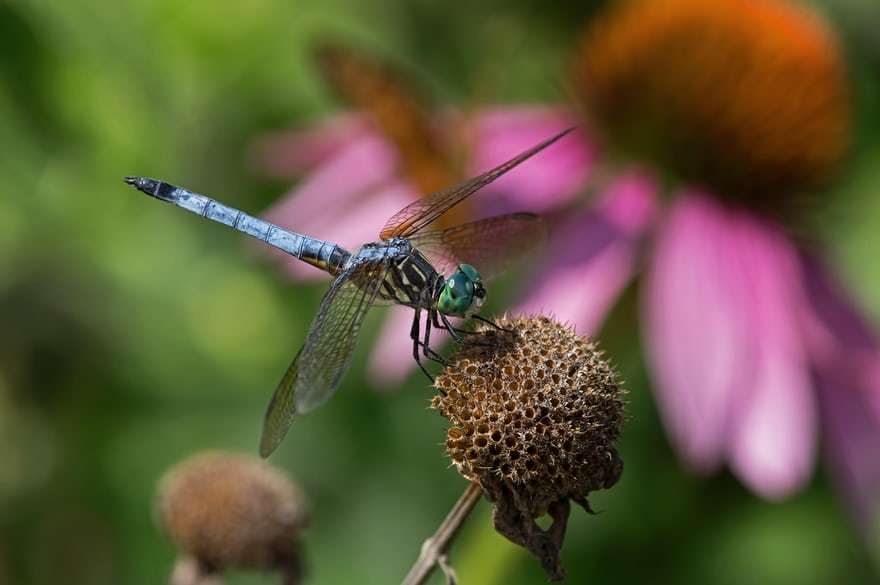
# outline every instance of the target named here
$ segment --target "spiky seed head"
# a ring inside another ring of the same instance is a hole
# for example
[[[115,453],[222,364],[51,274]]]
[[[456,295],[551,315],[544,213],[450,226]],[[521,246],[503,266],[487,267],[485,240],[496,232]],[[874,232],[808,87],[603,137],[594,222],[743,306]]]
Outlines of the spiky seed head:
[[[555,554],[547,554],[542,533],[533,520],[549,512],[556,519],[553,511],[573,500],[587,507],[586,496],[592,491],[610,488],[620,477],[623,464],[614,445],[624,421],[622,395],[617,374],[593,342],[579,336],[570,328],[547,317],[505,318],[495,321],[505,332],[484,324],[458,350],[434,384],[441,393],[433,398],[431,405],[452,423],[447,432],[446,449],[458,471],[468,480],[478,483],[495,506],[495,526],[510,539],[527,547],[540,557],[551,576],[561,577],[557,543]]]
[[[263,460],[249,455],[210,451],[195,455],[171,468],[160,480],[155,505],[157,518],[161,526],[182,554],[192,556],[209,571],[221,571],[228,568],[278,569],[287,576],[287,582],[295,582],[290,576],[300,572],[299,549],[300,534],[308,521],[307,505],[300,489],[289,477]]]
[[[615,4],[587,27],[574,62],[575,85],[583,98],[589,114],[611,143],[631,154],[648,158],[674,177],[708,185],[716,193],[770,212],[783,211],[799,201],[798,196],[827,182],[843,157],[850,142],[852,103],[845,61],[832,28],[804,3],[786,0],[635,0]]]

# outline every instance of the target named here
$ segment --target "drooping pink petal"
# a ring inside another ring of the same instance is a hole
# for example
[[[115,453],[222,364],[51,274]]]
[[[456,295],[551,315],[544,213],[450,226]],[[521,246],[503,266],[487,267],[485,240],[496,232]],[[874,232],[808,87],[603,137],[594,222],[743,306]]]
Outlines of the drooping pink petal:
[[[856,523],[866,538],[880,543],[880,341],[842,286],[817,257],[804,254],[801,259],[804,288],[809,301],[805,318],[806,339],[809,343],[817,378],[828,462],[838,484],[846,497]]]
[[[324,119],[305,129],[277,131],[265,134],[256,140],[250,147],[248,157],[252,166],[259,172],[270,177],[280,179],[295,179],[312,170],[340,153],[343,148],[373,131],[367,117],[359,113],[342,113]]]
[[[594,334],[622,289],[633,275],[639,241],[651,224],[656,210],[656,186],[650,178],[638,173],[632,173],[622,177],[611,187],[595,209],[581,213],[557,229],[548,248],[542,255],[547,261],[538,272],[530,277],[530,285],[523,301],[515,310],[526,313],[549,312],[573,324],[578,331],[588,334]]]
[[[880,341],[843,286],[832,274],[824,262],[817,255],[805,253],[800,256],[803,288],[808,300],[802,314],[803,329],[811,357],[818,367],[833,366],[842,362],[874,359],[880,348]]]
[[[749,294],[745,285],[746,273],[738,259],[729,221],[724,212],[712,199],[697,192],[687,192],[676,197],[654,245],[654,258],[642,294],[645,346],[660,412],[671,439],[685,463],[696,471],[709,472],[720,466],[729,431],[730,414],[735,395],[746,387],[754,375],[753,333],[747,325]]]
[[[817,378],[828,462],[837,484],[845,495],[856,525],[868,541],[880,544],[880,379],[860,379],[852,369],[839,368],[821,372]]]
[[[742,317],[752,328],[755,353],[752,357],[754,372],[749,384],[737,392],[734,405],[729,452],[731,468],[753,492],[769,499],[778,499],[789,495],[804,485],[811,476],[815,459],[818,420],[807,355],[799,333],[799,307],[804,300],[800,292],[799,274],[795,250],[779,228],[773,224],[744,213],[736,213],[734,219],[740,258],[751,294],[748,312]]]
[[[596,159],[596,150],[582,129],[578,129],[553,146],[485,188],[485,192],[479,199],[480,205],[485,205],[487,215],[523,210],[542,212],[568,201],[583,188]],[[472,175],[493,167],[555,134],[578,123],[576,113],[567,109],[543,106],[522,106],[489,110],[477,116],[473,133],[475,141],[468,168]]]

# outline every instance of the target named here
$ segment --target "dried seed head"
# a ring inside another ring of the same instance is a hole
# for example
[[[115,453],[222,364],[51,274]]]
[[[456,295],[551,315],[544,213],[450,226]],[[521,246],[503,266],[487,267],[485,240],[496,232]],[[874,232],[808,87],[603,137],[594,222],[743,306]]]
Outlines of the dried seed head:
[[[591,23],[580,45],[574,69],[575,83],[594,119],[613,143],[631,153],[648,158],[676,177],[707,184],[721,196],[731,197],[767,212],[783,211],[799,201],[793,197],[823,184],[838,166],[850,141],[852,103],[844,59],[835,34],[819,16],[802,3],[783,0],[637,0],[617,4]]]
[[[623,420],[621,393],[616,373],[592,342],[578,336],[568,327],[547,318],[504,318],[496,322],[505,332],[484,325],[453,357],[451,363],[434,382],[442,394],[435,397],[431,405],[453,424],[447,431],[446,449],[455,466],[464,477],[479,484],[494,503],[496,528],[509,538],[538,554],[552,578],[563,575],[558,560],[569,499],[588,507],[586,497],[592,491],[611,487],[619,479],[623,464],[614,446]],[[547,513],[554,517],[555,526],[545,533],[533,520]]]
[[[299,488],[285,475],[261,459],[247,455],[218,452],[204,452],[181,462],[167,472],[160,482],[155,503],[158,521],[182,554],[194,557],[207,574],[231,568],[275,569],[283,573],[287,583],[296,583],[300,572],[299,537],[308,520],[307,507]]]

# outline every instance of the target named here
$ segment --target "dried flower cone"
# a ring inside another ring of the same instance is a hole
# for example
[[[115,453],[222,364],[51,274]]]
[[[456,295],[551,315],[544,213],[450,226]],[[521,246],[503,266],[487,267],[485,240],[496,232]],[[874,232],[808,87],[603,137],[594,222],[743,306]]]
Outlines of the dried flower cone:
[[[484,325],[461,348],[434,384],[442,393],[434,398],[431,405],[452,423],[447,433],[446,449],[462,476],[480,485],[495,507],[494,518],[497,531],[536,554],[552,578],[561,578],[564,574],[558,560],[571,499],[589,509],[586,498],[590,491],[609,488],[619,480],[623,464],[614,446],[623,420],[621,394],[616,373],[592,342],[576,335],[570,328],[546,318],[504,318],[496,322],[505,332]],[[554,520],[553,526],[545,532],[534,521],[547,512]]]
[[[308,521],[307,507],[300,490],[287,476],[264,461],[253,456],[216,452],[206,452],[187,459],[169,470],[160,482],[156,500],[157,517],[162,527],[184,556],[181,565],[195,566],[205,575],[219,573],[228,568],[250,568],[280,571],[288,584],[298,583],[301,570],[298,536]]]

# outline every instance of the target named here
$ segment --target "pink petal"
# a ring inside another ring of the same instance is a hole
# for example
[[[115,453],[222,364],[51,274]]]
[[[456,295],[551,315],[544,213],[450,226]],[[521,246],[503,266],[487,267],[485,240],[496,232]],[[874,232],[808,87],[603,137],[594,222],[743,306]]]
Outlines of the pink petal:
[[[383,326],[368,363],[368,375],[373,382],[384,389],[392,389],[398,387],[412,370],[417,367],[413,357],[413,343],[410,337],[413,318],[413,310],[409,308],[400,306],[395,306],[390,308],[390,314]],[[449,338],[445,331],[432,329],[431,338],[431,346],[435,350],[443,345]],[[422,358],[423,362],[430,363],[426,358]]]
[[[805,316],[807,336],[816,365],[823,425],[829,464],[837,482],[846,496],[857,525],[868,539],[880,539],[880,346],[877,336],[841,285],[817,257],[804,255],[802,259],[804,286],[809,302]]]
[[[752,490],[765,498],[778,499],[791,494],[807,482],[813,470],[817,437],[817,415],[806,355],[799,333],[798,321],[799,307],[803,300],[799,293],[799,277],[796,254],[792,246],[776,226],[742,213],[734,218],[739,246],[740,258],[751,293],[748,311],[742,318],[752,326],[754,349],[754,374],[749,385],[741,388],[736,397],[730,449],[731,467]]]
[[[320,166],[265,214],[268,219],[285,226],[308,226],[310,221],[321,221],[336,214],[340,207],[385,184],[393,178],[398,164],[397,156],[392,146],[379,136],[368,135],[349,144],[336,155]]]
[[[394,182],[378,190],[362,194],[357,200],[351,201],[336,213],[327,210],[316,216],[309,222],[308,233],[316,237],[339,244],[354,253],[365,243],[377,240],[380,231],[389,217],[415,199],[416,195],[412,187],[400,182]],[[294,258],[283,256],[284,267],[294,279],[326,279],[326,274]]]
[[[821,366],[838,363],[842,360],[864,359],[872,360],[880,348],[877,336],[840,282],[834,277],[820,258],[814,255],[802,254],[801,259],[801,273],[804,290],[810,302],[804,304],[802,316],[804,332],[812,359]]]
[[[859,379],[851,369],[840,368],[835,370],[826,370],[818,377],[819,393],[829,464],[837,482],[846,496],[856,524],[867,540],[880,544],[880,379]]]
[[[747,326],[748,295],[745,270],[737,260],[737,251],[730,234],[731,227],[722,210],[710,199],[698,193],[684,193],[677,196],[655,245],[653,264],[642,290],[647,358],[652,370],[660,413],[673,443],[686,463],[695,470],[703,472],[714,470],[721,462],[728,434],[729,418],[735,394],[742,391],[753,375],[752,332]]]
[[[368,119],[360,113],[346,113],[333,116],[319,122],[304,130],[287,130],[268,133],[260,137],[250,146],[248,158],[255,169],[266,176],[282,179],[294,179],[322,164],[340,153],[346,146],[372,132]]]
[[[634,270],[638,242],[651,223],[655,210],[656,187],[650,179],[642,175],[633,173],[619,179],[610,189],[596,209],[582,213],[558,229],[545,255],[550,261],[531,280],[534,284],[515,311],[527,313],[549,312],[573,324],[578,331],[593,335],[622,289],[631,278]]]
[[[582,189],[595,162],[596,154],[594,147],[582,130],[578,129],[545,151],[485,188],[486,194],[479,200],[487,205],[486,213],[493,214],[522,210],[541,212],[566,202]],[[474,122],[476,140],[469,165],[470,174],[475,175],[497,165],[566,128],[577,125],[578,121],[575,112],[566,109],[542,106],[524,106],[513,108],[498,108],[481,113]]]
[[[336,242],[350,249],[375,238],[387,218],[412,199],[413,195],[400,186],[391,184],[397,164],[397,157],[390,145],[379,137],[367,135],[342,148],[339,153],[321,165],[296,188],[264,214],[268,220],[303,234]],[[289,258],[294,277],[321,278],[321,272]],[[364,233],[351,230],[351,224],[372,230],[366,239],[360,239]]]

